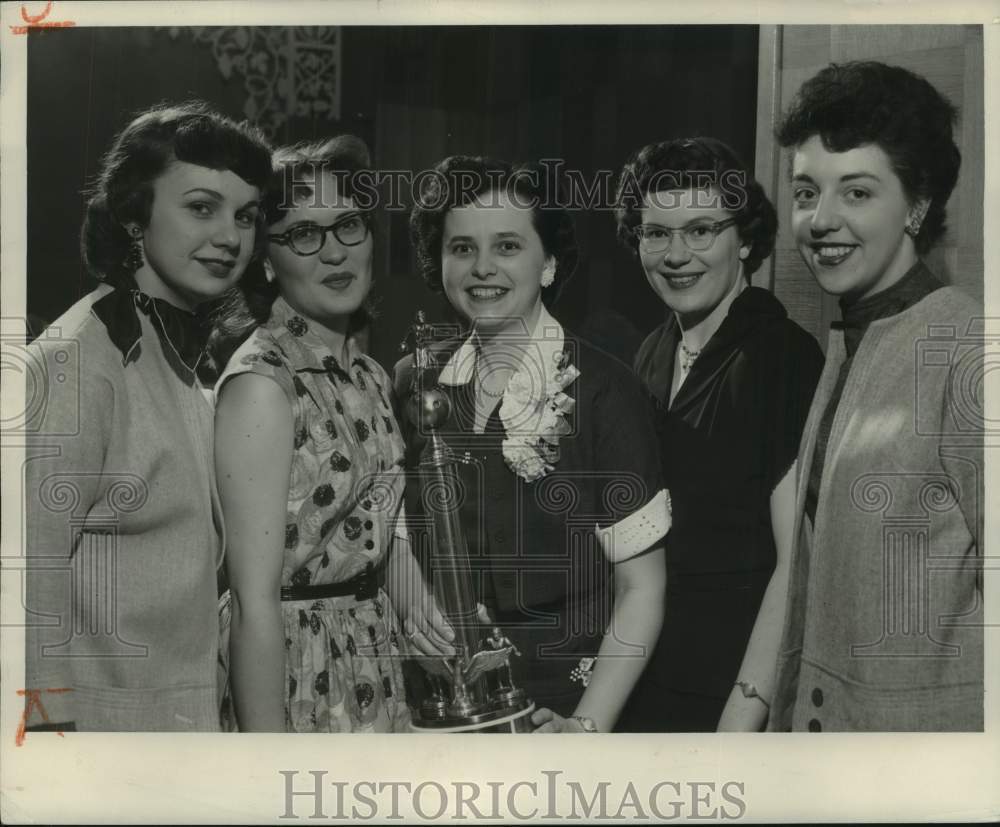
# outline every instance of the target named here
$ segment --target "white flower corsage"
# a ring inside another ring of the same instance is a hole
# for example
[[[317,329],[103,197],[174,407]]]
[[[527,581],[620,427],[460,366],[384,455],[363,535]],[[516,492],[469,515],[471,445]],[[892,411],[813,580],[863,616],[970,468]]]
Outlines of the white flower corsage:
[[[576,401],[563,392],[581,373],[575,366],[568,364],[565,354],[561,351],[554,354],[551,363],[542,366],[545,376],[532,375],[532,361],[526,359],[509,380],[499,411],[507,436],[502,445],[504,459],[511,470],[528,482],[533,482],[552,470],[559,457],[558,441],[572,430],[567,418],[574,408]]]

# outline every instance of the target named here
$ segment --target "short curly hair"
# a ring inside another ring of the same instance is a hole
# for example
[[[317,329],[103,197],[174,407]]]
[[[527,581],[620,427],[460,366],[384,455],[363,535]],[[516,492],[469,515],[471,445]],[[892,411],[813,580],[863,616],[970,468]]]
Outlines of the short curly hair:
[[[777,140],[782,147],[795,147],[818,135],[827,151],[842,152],[867,144],[877,145],[886,153],[910,203],[927,199],[929,207],[915,241],[917,251],[924,254],[945,232],[946,204],[956,184],[962,157],[952,135],[957,113],[955,106],[924,78],[903,68],[872,61],[857,61],[827,66],[802,85],[776,130]]]
[[[662,190],[715,188],[719,191],[724,207],[733,212],[741,241],[751,249],[744,263],[744,275],[748,280],[773,250],[777,229],[776,211],[761,186],[733,149],[723,142],[709,137],[690,137],[649,144],[636,151],[625,164],[618,178],[615,206],[618,240],[637,255],[637,241],[632,231],[641,223],[641,212],[646,195]]]
[[[554,299],[575,270],[578,260],[578,249],[573,221],[558,196],[558,183],[550,177],[549,169],[537,164],[517,164],[481,156],[453,155],[442,160],[429,172],[421,175],[421,186],[410,216],[410,233],[419,270],[427,285],[436,292],[442,292],[442,242],[445,219],[451,209],[469,204],[479,196],[491,192],[502,192],[519,204],[531,207],[533,227],[540,237],[545,253],[556,260],[556,268],[552,285],[542,289],[542,299],[546,304]]]
[[[124,263],[133,241],[123,225],[133,221],[144,227],[149,223],[153,200],[153,182],[176,160],[215,169],[231,171],[263,192],[271,174],[270,149],[261,131],[246,123],[238,123],[219,113],[201,100],[172,105],[161,104],[141,112],[117,135],[111,148],[104,157],[100,173],[89,193],[81,236],[82,255],[87,269],[96,279],[118,285],[131,274]],[[260,247],[262,234],[258,229],[255,246]]]

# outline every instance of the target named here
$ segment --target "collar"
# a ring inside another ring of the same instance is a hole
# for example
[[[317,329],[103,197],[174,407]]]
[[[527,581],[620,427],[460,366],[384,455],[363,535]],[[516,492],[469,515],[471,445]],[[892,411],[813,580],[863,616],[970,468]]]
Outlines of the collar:
[[[839,300],[843,320],[831,323],[832,328],[844,331],[845,345],[849,357],[855,353],[869,325],[874,321],[896,315],[914,305],[943,285],[931,272],[922,261],[918,261],[899,281],[882,291],[860,300]]]
[[[680,329],[673,312],[669,311],[668,319],[646,340],[654,342],[652,347],[644,346],[636,365],[636,372],[662,406],[678,410],[688,400],[696,397],[735,353],[740,343],[760,330],[787,317],[787,312],[779,300],[768,290],[750,285],[741,291],[731,304],[726,317],[706,344],[671,404],[669,400],[676,350],[680,340]]]
[[[141,291],[133,279],[117,286],[93,304],[92,310],[106,328],[110,339],[121,352],[124,365],[129,361],[142,336],[142,330],[138,312],[148,316],[165,350],[172,352],[180,363],[193,374],[203,356],[208,329],[199,313],[180,309],[163,299],[155,298]]]
[[[565,344],[565,332],[560,324],[542,304],[538,320],[531,332],[504,334],[504,340],[518,349],[521,366],[511,377],[526,371],[531,375],[547,376],[555,364],[560,360]],[[465,385],[473,379],[480,348],[478,338],[474,331],[452,354],[439,375],[438,383],[442,385]]]
[[[308,321],[279,295],[273,303],[268,320],[264,325],[280,343],[292,370],[306,370],[321,367],[336,374],[340,379],[351,381],[345,369],[358,362],[367,370],[367,365],[361,358],[361,352],[353,335],[348,335],[344,344],[348,355],[348,365],[342,366],[327,344],[313,329],[314,322]]]
[[[732,302],[724,319],[705,345],[701,348],[701,354],[727,350],[751,333],[762,326],[787,317],[787,311],[781,303],[769,290],[749,285],[741,291]],[[680,328],[674,313],[670,311],[665,330],[670,337],[680,341]]]

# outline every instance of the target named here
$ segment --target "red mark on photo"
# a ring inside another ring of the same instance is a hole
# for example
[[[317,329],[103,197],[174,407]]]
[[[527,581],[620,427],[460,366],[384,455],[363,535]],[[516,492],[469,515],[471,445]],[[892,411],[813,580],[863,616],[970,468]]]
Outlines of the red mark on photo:
[[[49,689],[17,689],[17,695],[27,698],[19,725],[16,732],[15,742],[16,746],[21,746],[24,740],[26,729],[30,715],[36,708],[45,724],[49,724],[50,720],[41,699],[42,693],[61,693],[73,691],[69,688],[53,688]],[[56,731],[60,737],[65,737],[62,731]]]
[[[23,26],[9,26],[13,34],[27,34],[29,30],[41,30],[55,28],[64,28],[76,26],[76,23],[72,21],[45,21],[51,11],[54,0],[48,0],[44,9],[40,14],[34,15],[29,14],[25,5],[22,4],[20,12],[22,18],[27,25]]]

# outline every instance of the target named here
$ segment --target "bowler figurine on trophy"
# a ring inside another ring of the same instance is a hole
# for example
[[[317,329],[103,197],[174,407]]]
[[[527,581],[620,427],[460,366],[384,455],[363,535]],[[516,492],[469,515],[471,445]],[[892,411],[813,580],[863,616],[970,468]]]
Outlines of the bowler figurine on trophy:
[[[466,540],[458,509],[461,486],[458,476],[458,464],[468,461],[455,456],[438,431],[450,418],[449,396],[437,385],[429,386],[430,346],[436,333],[420,311],[411,332],[414,348],[414,374],[405,412],[413,425],[427,440],[418,465],[423,511],[430,519],[431,553],[426,572],[441,613],[455,631],[454,656],[420,657],[419,662],[428,673],[431,691],[421,704],[412,729],[422,732],[530,732],[530,715],[535,705],[511,679],[510,654],[520,654],[498,626],[481,619],[473,586]]]

